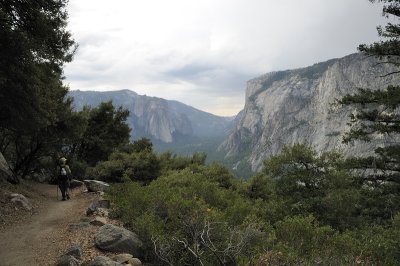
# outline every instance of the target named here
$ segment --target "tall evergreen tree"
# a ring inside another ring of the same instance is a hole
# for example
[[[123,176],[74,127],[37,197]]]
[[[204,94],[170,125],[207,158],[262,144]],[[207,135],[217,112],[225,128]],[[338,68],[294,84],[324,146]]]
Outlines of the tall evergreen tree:
[[[65,97],[69,89],[62,84],[64,63],[71,61],[75,49],[75,45],[70,33],[66,30],[67,22],[66,0],[37,0],[33,1],[13,0],[1,0],[0,5],[0,141],[0,149],[13,166],[15,172],[23,176],[29,172],[34,162],[40,155],[49,151],[49,147],[58,142],[60,135],[65,132],[65,120],[71,117],[71,101]]]
[[[78,157],[79,159],[87,162],[90,166],[94,166],[100,161],[105,161],[114,150],[116,148],[129,143],[130,133],[130,128],[125,122],[129,115],[129,111],[119,107],[117,110],[113,105],[111,101],[107,102],[103,102],[96,108],[91,109],[86,107],[83,111],[88,113],[88,119],[87,126],[78,149]]]
[[[349,142],[354,140],[369,141],[383,135],[387,137],[392,137],[392,144],[382,143],[375,150],[375,155],[364,158],[357,157],[349,159],[350,168],[362,170],[363,171],[356,171],[361,177],[359,181],[368,187],[374,187],[372,189],[364,191],[369,199],[373,198],[380,207],[376,203],[371,203],[371,209],[365,210],[369,216],[378,217],[385,219],[390,219],[394,213],[400,210],[400,145],[397,141],[400,133],[400,86],[397,84],[392,84],[386,87],[376,90],[372,90],[368,88],[359,89],[358,93],[346,96],[339,101],[342,105],[357,107],[351,116],[351,130],[347,132],[344,138],[344,142]],[[358,47],[359,51],[368,56],[373,56],[379,58],[379,64],[393,64],[394,70],[384,75],[384,76],[400,74],[400,26],[399,22],[400,12],[400,0],[379,0],[381,1],[370,1],[383,3],[383,16],[392,20],[384,27],[377,27],[378,33],[382,40],[369,45],[363,44]]]
[[[359,89],[358,93],[351,95],[347,95],[339,101],[343,104],[356,107],[356,111],[351,116],[352,129],[345,136],[344,141],[349,142],[355,140],[369,141],[380,134],[392,136],[397,136],[400,132],[400,117],[399,113],[400,97],[400,85],[394,84],[378,90],[372,90],[368,88]],[[392,64],[398,69],[384,75],[397,75],[400,71],[400,24],[391,22],[384,27],[378,26],[378,34],[382,37],[381,41],[369,45],[363,44],[358,47],[360,51],[369,56],[377,56],[380,60],[380,64]],[[377,156],[372,156],[365,160],[353,160],[354,165],[358,165],[363,168],[372,168],[375,170],[386,170],[385,172],[379,171],[380,174],[371,173],[370,179],[377,180],[388,180],[400,183],[400,144],[396,144],[380,147],[375,150]],[[384,2],[383,15],[398,22],[400,14],[400,0],[383,0],[370,2]]]

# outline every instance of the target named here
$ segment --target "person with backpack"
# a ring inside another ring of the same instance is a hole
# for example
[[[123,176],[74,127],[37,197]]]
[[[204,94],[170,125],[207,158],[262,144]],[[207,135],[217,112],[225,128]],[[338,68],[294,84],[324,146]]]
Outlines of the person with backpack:
[[[70,199],[69,190],[69,186],[71,179],[71,171],[68,165],[66,164],[67,160],[67,159],[63,157],[59,159],[59,163],[58,172],[59,172],[58,179],[58,185],[60,189],[62,196],[62,200],[65,201],[66,199]]]

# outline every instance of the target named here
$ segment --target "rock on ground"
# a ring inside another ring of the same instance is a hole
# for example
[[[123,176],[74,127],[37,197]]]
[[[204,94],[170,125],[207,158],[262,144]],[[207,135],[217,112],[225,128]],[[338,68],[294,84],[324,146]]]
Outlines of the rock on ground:
[[[108,183],[96,180],[83,180],[89,192],[94,192],[107,191],[110,187],[110,185]]]
[[[112,259],[117,262],[124,264],[128,264],[134,266],[142,266],[142,262],[137,258],[135,258],[130,254],[121,254],[114,256]]]
[[[128,253],[136,257],[140,257],[141,253],[141,249],[143,244],[136,234],[124,228],[116,226],[111,224],[108,224],[101,227],[95,237],[95,243],[98,248],[104,250],[113,252],[124,253]]]
[[[84,184],[83,182],[75,179],[72,179],[70,182],[70,189],[72,189],[83,186]]]
[[[32,210],[32,205],[30,201],[24,196],[21,194],[14,193],[10,195],[11,199],[11,203],[12,202],[22,207],[26,210]]]
[[[80,264],[79,262],[74,256],[70,255],[64,255],[58,260],[57,265],[58,266],[79,266]]]
[[[112,260],[112,259],[109,258],[104,256],[98,256],[97,258],[90,263],[89,262],[89,266],[119,266],[124,265],[120,263]]]
[[[89,206],[86,212],[87,215],[90,215],[96,212],[99,208],[106,209],[110,208],[110,204],[111,205],[109,200],[100,200],[96,202],[95,202]]]
[[[90,221],[90,224],[96,226],[105,226],[103,225],[107,224],[107,219],[103,217],[95,217],[94,219]]]
[[[81,259],[82,255],[82,250],[80,246],[78,245],[73,245],[73,246],[69,248],[65,254],[66,255],[70,255],[76,258],[77,259]]]

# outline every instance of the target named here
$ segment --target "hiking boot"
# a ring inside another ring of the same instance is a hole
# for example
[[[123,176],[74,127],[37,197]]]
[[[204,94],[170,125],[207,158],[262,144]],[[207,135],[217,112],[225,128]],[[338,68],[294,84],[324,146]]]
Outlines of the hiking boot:
[[[67,198],[62,198],[62,201],[65,201],[66,199]]]
[[[69,200],[70,198],[69,194],[68,196],[67,194],[66,199]]]

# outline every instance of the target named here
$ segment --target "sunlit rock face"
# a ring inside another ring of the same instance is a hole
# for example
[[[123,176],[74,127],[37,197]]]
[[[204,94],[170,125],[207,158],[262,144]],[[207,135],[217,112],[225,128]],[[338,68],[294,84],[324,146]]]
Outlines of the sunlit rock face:
[[[131,115],[128,122],[132,125],[133,132],[137,131],[155,138],[164,142],[172,142],[174,139],[174,134],[178,134],[184,136],[189,136],[193,134],[191,123],[185,114],[172,112],[169,108],[168,102],[163,99],[152,97],[139,96],[134,99],[129,106],[130,107]]]
[[[263,161],[273,155],[280,153],[284,145],[307,142],[314,146],[317,151],[324,151],[335,149],[342,151],[346,154],[366,154],[372,151],[377,143],[365,143],[354,145],[347,145],[342,143],[343,133],[349,129],[349,115],[351,110],[333,104],[335,99],[339,99],[346,94],[356,92],[356,88],[382,88],[389,84],[399,84],[399,78],[395,75],[380,77],[394,70],[390,65],[377,65],[376,59],[358,54],[353,54],[343,58],[331,60],[308,67],[300,69],[272,72],[251,80],[247,84],[245,108],[238,116],[238,121],[233,131],[218,149],[226,152],[226,157],[245,157],[254,172],[261,169]],[[389,138],[384,141],[390,142],[395,140]]]

